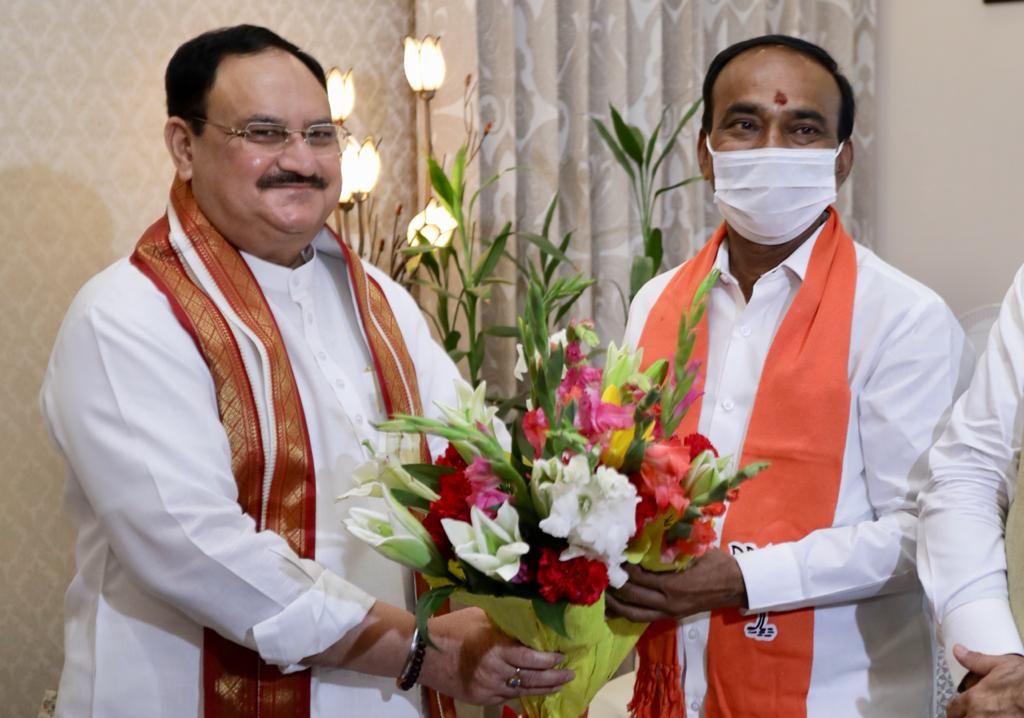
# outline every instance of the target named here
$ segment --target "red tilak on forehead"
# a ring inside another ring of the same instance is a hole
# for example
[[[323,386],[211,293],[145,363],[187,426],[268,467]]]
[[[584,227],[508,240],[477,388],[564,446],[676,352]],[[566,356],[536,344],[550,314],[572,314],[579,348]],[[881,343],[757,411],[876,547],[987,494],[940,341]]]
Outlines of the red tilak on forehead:
[[[774,102],[779,105],[783,106],[788,103],[788,99],[786,94],[779,89],[774,96]]]

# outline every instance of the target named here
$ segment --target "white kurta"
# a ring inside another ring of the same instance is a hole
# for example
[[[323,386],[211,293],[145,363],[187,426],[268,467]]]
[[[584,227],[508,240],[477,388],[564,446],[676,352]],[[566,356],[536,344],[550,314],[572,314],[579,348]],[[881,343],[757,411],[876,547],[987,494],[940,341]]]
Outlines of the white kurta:
[[[1020,269],[1006,295],[969,388],[956,403],[949,422],[928,458],[933,478],[921,493],[918,559],[921,580],[931,600],[955,684],[959,684],[966,672],[951,654],[957,642],[975,651],[997,655],[1024,652],[1008,603],[1004,526],[1010,502],[1014,500],[1024,421],[1024,269]]]
[[[341,521],[355,502],[336,503],[335,498],[352,487],[351,469],[365,460],[362,442],[381,443],[372,423],[383,418],[375,376],[357,318],[342,257],[330,254],[322,234],[305,264],[293,270],[243,254],[267,298],[287,348],[305,412],[317,477],[316,561],[299,559],[278,534],[257,531],[254,522],[240,511],[227,437],[220,423],[213,382],[204,360],[155,285],[124,258],[89,281],[74,300],[58,335],[41,393],[43,413],[56,443],[67,461],[66,507],[77,527],[76,572],[65,601],[65,664],[59,689],[58,714],[67,718],[161,716],[177,718],[202,715],[200,667],[203,625],[259,651],[266,660],[286,668],[334,643],[363,619],[375,599],[405,607],[411,591],[411,575],[346,532]],[[398,692],[393,679],[312,668],[312,716],[373,715],[377,718],[419,715],[418,691]],[[413,359],[426,412],[435,415],[434,400],[454,405],[457,368],[432,338],[416,303],[404,290],[372,266],[365,267],[384,289]]]
[[[919,464],[955,394],[964,336],[953,315],[938,296],[858,245],[856,251],[858,268],[849,365],[851,404],[838,502],[832,528],[815,531],[800,541],[779,544],[737,556],[746,584],[751,613],[816,606],[813,661],[807,706],[809,718],[923,716],[931,714],[933,669],[930,634],[915,571],[916,493],[924,479]],[[749,303],[730,272],[727,247],[724,242],[714,264],[723,273],[710,292],[707,376],[699,428],[721,452],[739,460],[763,365],[773,338],[805,276],[817,233],[781,264],[757,280]],[[706,612],[682,621],[679,638],[687,716],[701,715],[707,688],[706,651],[709,622]],[[637,296],[631,308],[625,342],[636,345],[650,310],[673,275],[674,269],[650,281]]]

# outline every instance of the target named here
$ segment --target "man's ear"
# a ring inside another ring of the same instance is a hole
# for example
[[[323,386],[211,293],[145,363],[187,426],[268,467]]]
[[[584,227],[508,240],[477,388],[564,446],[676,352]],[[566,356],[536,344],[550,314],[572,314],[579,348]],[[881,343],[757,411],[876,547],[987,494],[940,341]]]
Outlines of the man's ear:
[[[703,128],[698,132],[697,145],[697,158],[702,177],[713,186],[714,182],[713,165],[712,158],[707,148],[707,134]]]
[[[836,160],[836,186],[838,190],[846,180],[852,170],[853,166],[855,153],[852,137],[846,140]]]
[[[164,130],[165,143],[180,180],[187,181],[192,178],[193,160],[192,148],[193,136],[185,120],[179,117],[171,117],[167,120]]]

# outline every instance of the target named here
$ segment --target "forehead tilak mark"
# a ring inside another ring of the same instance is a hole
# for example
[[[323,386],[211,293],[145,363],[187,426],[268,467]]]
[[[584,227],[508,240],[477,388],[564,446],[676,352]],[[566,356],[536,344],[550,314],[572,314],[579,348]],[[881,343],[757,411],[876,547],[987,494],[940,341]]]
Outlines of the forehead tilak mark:
[[[777,90],[774,97],[774,102],[779,105],[784,107],[788,102],[788,98],[786,94],[780,90]]]

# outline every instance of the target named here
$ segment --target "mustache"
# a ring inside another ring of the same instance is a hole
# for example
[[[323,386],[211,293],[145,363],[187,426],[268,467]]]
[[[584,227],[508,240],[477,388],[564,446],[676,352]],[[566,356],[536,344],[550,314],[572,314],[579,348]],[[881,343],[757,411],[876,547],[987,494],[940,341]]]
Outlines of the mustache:
[[[266,175],[260,178],[257,182],[258,189],[266,189],[283,186],[302,184],[307,184],[317,189],[322,190],[327,187],[327,182],[321,175],[303,175],[289,171],[284,171],[270,175]]]

